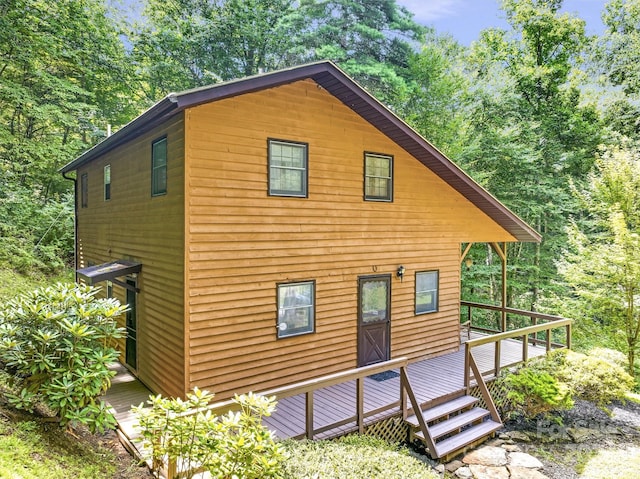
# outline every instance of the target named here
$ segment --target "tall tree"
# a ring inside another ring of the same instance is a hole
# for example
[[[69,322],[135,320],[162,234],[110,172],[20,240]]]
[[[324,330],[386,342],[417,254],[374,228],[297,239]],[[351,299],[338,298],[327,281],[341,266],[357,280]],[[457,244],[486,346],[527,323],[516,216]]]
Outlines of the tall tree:
[[[337,63],[384,103],[398,109],[408,100],[409,62],[415,48],[426,30],[413,20],[413,15],[404,7],[399,6],[395,0],[300,0],[299,12],[306,21],[306,28],[301,33],[302,44],[309,50],[311,60],[331,60]]]
[[[4,182],[18,183],[45,198],[69,187],[56,172],[58,168],[104,133],[107,123],[120,123],[130,107],[127,94],[121,87],[126,84],[124,48],[102,5],[98,0],[45,2],[38,0],[5,0],[0,5],[0,144],[0,172]]]
[[[171,91],[181,90],[254,74],[286,66],[292,62],[291,57],[295,51],[295,27],[298,17],[291,0],[179,0],[168,2],[161,0],[148,0],[144,15],[146,21],[135,26],[132,33],[133,57],[137,63],[140,75],[145,79],[145,92],[151,102]]]
[[[637,144],[623,147],[612,147],[604,152],[586,188],[577,194],[592,221],[589,228],[580,228],[574,223],[569,228],[570,248],[560,263],[560,272],[573,289],[575,300],[571,302],[570,314],[579,320],[580,329],[595,333],[603,342],[609,342],[627,354],[629,371],[633,375],[637,354],[640,350],[640,310],[637,305],[640,294],[640,156]]]
[[[581,55],[587,45],[583,21],[568,14],[560,14],[561,0],[504,0],[502,5],[512,29],[508,31],[493,29],[482,32],[480,41],[475,44],[469,62],[475,66],[476,84],[476,101],[469,147],[461,154],[461,161],[473,171],[488,188],[543,235],[542,245],[519,245],[511,250],[509,258],[513,278],[509,301],[515,305],[536,309],[557,275],[555,261],[566,241],[564,227],[573,208],[568,178],[581,181],[592,167],[594,153],[599,141],[599,119],[593,106],[583,104],[579,88],[571,82],[571,71],[579,64]]]

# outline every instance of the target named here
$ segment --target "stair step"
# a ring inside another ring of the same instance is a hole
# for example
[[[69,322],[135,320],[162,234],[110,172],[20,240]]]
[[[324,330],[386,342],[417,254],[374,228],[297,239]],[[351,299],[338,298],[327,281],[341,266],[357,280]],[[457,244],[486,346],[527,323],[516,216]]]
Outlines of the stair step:
[[[473,423],[482,419],[490,414],[488,410],[478,407],[454,416],[446,420],[429,427],[429,431],[434,440],[440,437],[458,430],[463,427]]]
[[[437,458],[447,456],[454,452],[462,449],[466,446],[488,436],[502,427],[502,424],[491,420],[489,420],[473,426],[463,431],[456,435],[442,441],[435,445]]]
[[[435,407],[423,411],[423,416],[426,422],[428,423],[469,407],[480,401],[476,398],[471,396],[465,395]],[[413,415],[406,419],[406,422],[410,424],[414,427],[419,427],[417,416]]]

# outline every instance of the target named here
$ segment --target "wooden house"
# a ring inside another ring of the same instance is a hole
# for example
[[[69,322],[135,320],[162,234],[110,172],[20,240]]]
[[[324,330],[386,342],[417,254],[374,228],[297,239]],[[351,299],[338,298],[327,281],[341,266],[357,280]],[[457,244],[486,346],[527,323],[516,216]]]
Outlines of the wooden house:
[[[540,241],[540,236],[423,138],[332,63],[320,62],[169,95],[150,109],[60,170],[65,174],[76,172],[77,275],[89,283],[107,282],[106,292],[131,305],[123,324],[129,333],[121,345],[123,362],[151,391],[179,397],[196,386],[215,392],[219,400],[248,390],[259,391],[403,356],[411,360],[437,356],[459,349],[461,249],[462,243]]]

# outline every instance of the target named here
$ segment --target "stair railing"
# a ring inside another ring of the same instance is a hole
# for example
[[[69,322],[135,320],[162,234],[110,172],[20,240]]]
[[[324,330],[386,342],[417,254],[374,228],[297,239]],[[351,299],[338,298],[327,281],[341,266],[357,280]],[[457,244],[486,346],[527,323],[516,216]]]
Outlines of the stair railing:
[[[403,420],[406,421],[408,413],[409,412],[406,406],[406,397],[408,396],[413,413],[415,414],[419,424],[421,432],[423,433],[427,447],[431,456],[433,457],[437,457],[437,453],[434,440],[430,433],[429,429],[422,413],[422,409],[415,395],[409,379],[406,367],[401,367],[400,370],[401,396],[402,411],[403,415]]]

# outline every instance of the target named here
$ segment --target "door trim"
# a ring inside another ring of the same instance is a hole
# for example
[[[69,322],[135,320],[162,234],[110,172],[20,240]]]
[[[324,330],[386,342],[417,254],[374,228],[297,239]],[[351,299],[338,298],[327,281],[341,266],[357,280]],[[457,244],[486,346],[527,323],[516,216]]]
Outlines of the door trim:
[[[358,276],[357,337],[357,366],[360,367],[384,361],[389,360],[391,356],[391,290],[392,276],[389,274]],[[384,281],[387,287],[386,302],[386,317],[382,320],[369,323],[369,328],[364,321],[363,306],[363,285],[370,281],[380,281]],[[367,361],[366,352],[366,340],[372,336],[367,333],[373,328],[380,330],[377,332],[382,334],[383,344],[378,344],[380,353],[380,359],[375,361]]]

